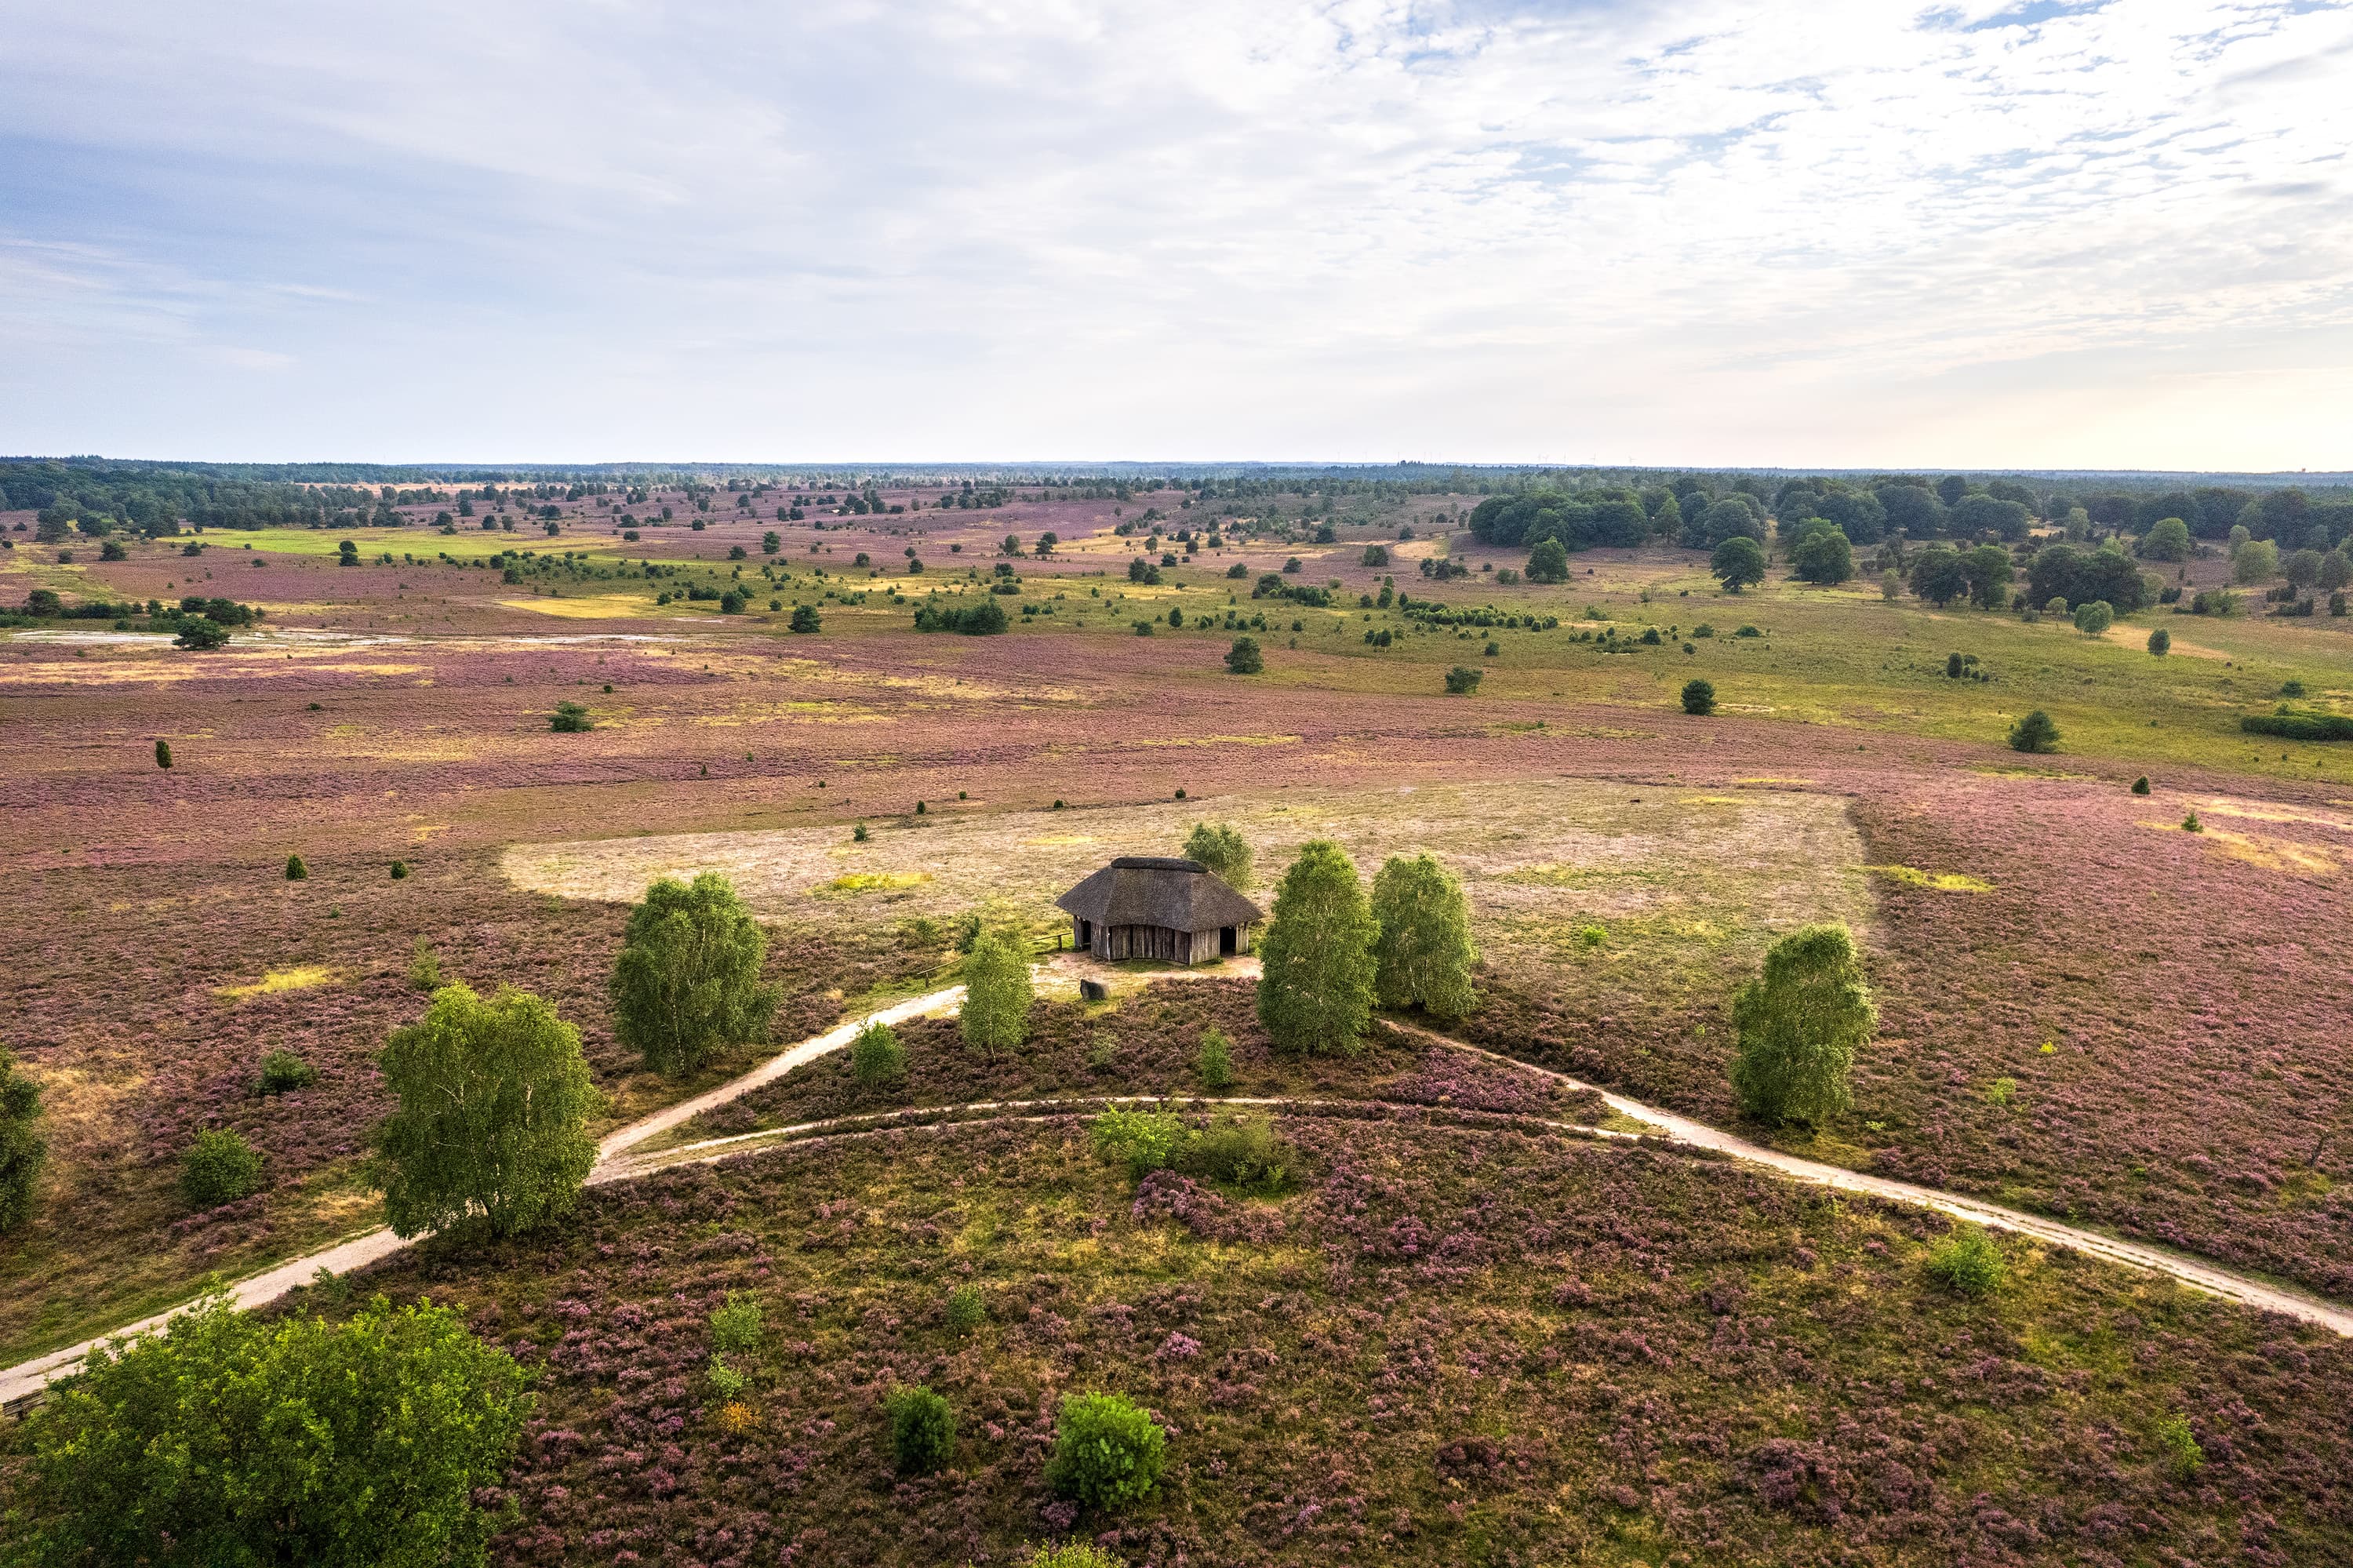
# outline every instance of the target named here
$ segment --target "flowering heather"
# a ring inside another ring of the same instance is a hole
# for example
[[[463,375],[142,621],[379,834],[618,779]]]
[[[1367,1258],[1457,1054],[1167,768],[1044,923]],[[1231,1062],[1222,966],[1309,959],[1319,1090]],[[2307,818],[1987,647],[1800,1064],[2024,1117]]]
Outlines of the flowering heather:
[[[862,1112],[995,1100],[1142,1094],[1381,1099],[1590,1122],[1604,1113],[1599,1096],[1566,1091],[1546,1079],[1461,1053],[1409,1046],[1377,1031],[1364,1054],[1351,1058],[1306,1058],[1275,1053],[1256,1018],[1250,981],[1187,980],[1157,983],[1107,1011],[1052,1001],[1035,1005],[1025,1042],[1003,1051],[982,1053],[965,1046],[952,1022],[922,1019],[897,1027],[909,1061],[905,1077],[870,1086],[857,1085],[844,1052],[823,1057],[692,1121],[682,1137],[716,1137]],[[1236,1082],[1219,1090],[1203,1089],[1195,1064],[1200,1034],[1211,1025],[1231,1039]]]
[[[730,1564],[1017,1561],[1025,1542],[1075,1530],[1131,1563],[1572,1561],[1637,1534],[1662,1562],[1773,1563],[2322,1563],[2353,1553],[2353,1444],[2337,1414],[2353,1393],[2353,1346],[2084,1261],[2006,1242],[2011,1283],[1981,1302],[1937,1287],[1924,1263],[1944,1224],[1921,1212],[1801,1191],[1722,1163],[1510,1131],[1286,1118],[1308,1179],[1282,1202],[1240,1202],[1162,1174],[1137,1188],[1094,1156],[1079,1119],[1049,1126],[958,1126],[804,1144],[593,1191],[562,1231],[509,1247],[432,1245],[375,1269],[361,1287],[459,1305],[477,1330],[544,1371],[539,1413],[507,1489],[522,1510],[497,1561]],[[1114,1517],[1082,1517],[1043,1478],[1060,1398],[1097,1389],[1135,1399],[1170,1433],[1170,1470],[1153,1497]],[[959,1446],[940,1474],[903,1480],[890,1474],[883,1397],[917,1381],[944,1394],[958,1414]],[[736,1409],[707,1392],[708,1315],[733,1290],[754,1293],[771,1327],[762,1350],[730,1359],[752,1379]],[[2159,1425],[2179,1411],[2205,1459],[2181,1479]],[[944,1301],[965,1284],[986,1301],[986,1322],[961,1332]]]

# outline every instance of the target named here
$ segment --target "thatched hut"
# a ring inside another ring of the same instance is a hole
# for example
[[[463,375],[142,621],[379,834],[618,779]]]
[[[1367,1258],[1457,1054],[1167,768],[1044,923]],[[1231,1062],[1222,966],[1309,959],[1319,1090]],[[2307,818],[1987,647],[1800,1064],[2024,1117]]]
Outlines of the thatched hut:
[[[1262,910],[1195,861],[1175,857],[1122,856],[1085,879],[1056,902],[1073,918],[1073,948],[1108,960],[1136,959],[1187,964],[1250,951],[1250,928],[1265,918]]]

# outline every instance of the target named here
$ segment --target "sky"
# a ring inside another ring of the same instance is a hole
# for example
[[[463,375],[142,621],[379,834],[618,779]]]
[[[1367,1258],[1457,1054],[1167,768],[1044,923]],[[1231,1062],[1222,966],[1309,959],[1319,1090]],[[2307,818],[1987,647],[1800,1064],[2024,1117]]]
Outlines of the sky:
[[[2353,469],[2353,0],[2028,0],[1588,3],[978,0],[639,3],[630,0],[0,2],[0,451],[253,461],[1435,461],[1718,467]]]

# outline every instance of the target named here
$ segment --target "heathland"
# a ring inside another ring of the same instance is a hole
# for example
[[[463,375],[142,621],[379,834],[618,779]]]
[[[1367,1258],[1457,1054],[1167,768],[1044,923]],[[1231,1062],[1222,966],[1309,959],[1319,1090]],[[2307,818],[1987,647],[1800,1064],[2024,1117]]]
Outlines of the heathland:
[[[0,1236],[0,1361],[51,1351],[376,1221],[366,1154],[393,1102],[377,1057],[438,978],[533,991],[575,1029],[608,1126],[723,1082],[775,1049],[747,1039],[685,1075],[650,1072],[616,1028],[607,985],[630,906],[655,876],[723,873],[765,927],[779,1044],[956,979],[973,918],[1047,955],[1065,935],[1052,897],[1112,854],[1174,853],[1195,821],[1230,822],[1254,848],[1261,905],[1303,843],[1335,840],[1363,870],[1426,850],[1468,895],[1479,1002],[1449,1033],[1821,1160],[2001,1201],[2353,1301],[2353,1033],[2343,1027],[2353,912],[2352,618],[2343,616],[2343,503],[2326,493],[2017,482],[1873,485],[1526,477],[865,480],[812,474],[435,479],[29,494],[15,473],[1,516],[5,1046],[39,1089],[47,1152],[26,1223]],[[678,1130],[676,1143],[907,1107],[1046,1100],[1019,1113],[879,1128],[598,1187],[544,1232],[441,1239],[294,1307],[343,1316],[372,1292],[451,1304],[540,1379],[494,1557],[513,1562],[987,1562],[1075,1530],[1125,1561],[2301,1563],[2353,1552],[2340,1408],[2353,1358],[2337,1339],[2016,1239],[1999,1293],[1957,1296],[1923,1272],[1947,1225],[1925,1211],[1829,1201],[1731,1165],[1578,1134],[1609,1121],[1591,1097],[1376,1032],[1358,1057],[1286,1056],[1258,1025],[1245,980],[1124,975],[1094,1003],[1050,969],[1019,1047],[977,1053],[944,1020],[903,1025],[904,1073],[868,1083],[829,1055]],[[1755,1123],[1730,1086],[1734,995],[1777,938],[1820,920],[1854,931],[1878,1013],[1842,1111],[1813,1125]],[[1230,1097],[1274,1098],[1293,1169],[1264,1192],[1119,1169],[1090,1150],[1085,1117],[1109,1095],[1202,1094],[1197,1046],[1211,1026],[1231,1042]],[[1042,1479],[1059,1396],[1102,1387],[1137,1398],[1172,1432],[1163,1484],[1127,1511],[1083,1515]],[[950,1466],[893,1481],[883,1395],[924,1382],[961,1413]],[[712,1394],[708,1317],[732,1289],[758,1298],[769,1326],[738,1398]],[[201,1133],[230,1130],[261,1157],[248,1192],[216,1203],[192,1196],[184,1157]],[[2039,711],[2056,744],[2012,744]]]

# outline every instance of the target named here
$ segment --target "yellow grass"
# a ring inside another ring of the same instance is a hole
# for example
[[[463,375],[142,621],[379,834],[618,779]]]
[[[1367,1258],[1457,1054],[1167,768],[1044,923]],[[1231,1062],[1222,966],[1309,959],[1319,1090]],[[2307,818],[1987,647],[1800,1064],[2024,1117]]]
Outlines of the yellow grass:
[[[229,1001],[241,1001],[251,997],[313,987],[330,983],[337,978],[335,971],[328,966],[313,965],[266,971],[260,980],[248,984],[218,987],[214,993]]]
[[[1957,873],[1930,873],[1908,865],[1894,864],[1865,865],[1862,870],[1881,874],[1904,885],[1949,892],[1985,893],[1992,891],[1992,885],[1978,878]]]
[[[618,593],[574,597],[543,597],[497,600],[502,607],[565,619],[630,619],[657,617],[659,613],[649,599]]]

